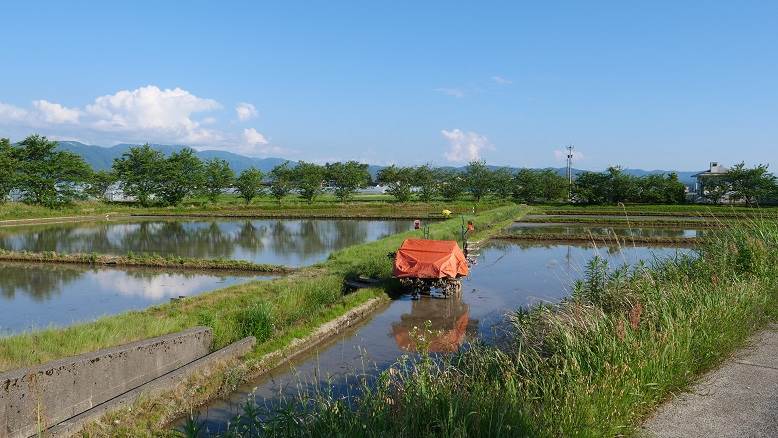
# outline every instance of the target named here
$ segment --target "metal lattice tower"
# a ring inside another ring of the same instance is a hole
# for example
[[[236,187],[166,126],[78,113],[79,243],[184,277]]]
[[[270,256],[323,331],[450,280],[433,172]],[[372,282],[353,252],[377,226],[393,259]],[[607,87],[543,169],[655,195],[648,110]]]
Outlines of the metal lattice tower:
[[[574,155],[574,145],[569,145],[566,147],[567,151],[567,175],[569,187],[569,197],[572,198],[573,176],[572,167],[572,163]]]

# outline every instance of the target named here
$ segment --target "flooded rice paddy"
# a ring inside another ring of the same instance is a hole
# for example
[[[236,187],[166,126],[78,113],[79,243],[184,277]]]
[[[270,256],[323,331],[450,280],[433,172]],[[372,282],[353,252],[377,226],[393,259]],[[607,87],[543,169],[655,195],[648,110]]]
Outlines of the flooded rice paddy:
[[[225,258],[297,267],[311,264],[324,260],[334,251],[350,246],[376,240],[397,233],[410,230],[413,226],[411,220],[373,220],[275,219],[178,219],[147,218],[133,220],[4,227],[0,229],[0,248],[8,250],[41,252],[54,251],[61,253],[90,253],[124,255],[129,253],[200,258]]]
[[[436,334],[430,343],[430,350],[440,352],[456,351],[463,343],[477,338],[488,343],[497,343],[505,332],[506,314],[513,310],[543,302],[555,302],[570,294],[575,280],[582,278],[585,265],[595,254],[608,260],[612,266],[637,263],[640,259],[650,263],[654,258],[689,253],[689,249],[631,246],[627,248],[600,248],[596,250],[584,245],[566,244],[550,244],[493,240],[482,248],[469,277],[464,279],[461,296],[443,300],[429,298],[413,301],[406,296],[393,301],[364,322],[289,364],[283,365],[255,381],[241,387],[228,400],[220,400],[201,410],[199,418],[211,432],[220,431],[248,399],[260,404],[272,405],[282,399],[294,399],[298,394],[324,387],[338,397],[354,392],[359,376],[372,376],[392,365],[402,354],[416,349],[411,334],[415,327],[423,328],[426,321],[430,321],[431,328]]]
[[[93,320],[99,317],[131,310],[138,310],[182,296],[190,296],[257,278],[254,274],[199,272],[169,272],[156,269],[119,269],[107,268],[95,269],[83,266],[42,264],[2,263],[0,267],[0,336],[12,335],[20,332]]]
[[[545,234],[574,235],[591,234],[597,236],[608,236],[652,238],[693,238],[704,237],[710,230],[697,229],[690,227],[680,227],[676,228],[664,227],[649,227],[639,226],[635,227],[602,225],[601,226],[576,223],[560,223],[516,222],[507,230],[512,234],[524,234],[541,233]]]
[[[257,220],[144,218],[137,220],[90,222],[0,227],[0,248],[7,250],[68,253],[90,253],[124,255],[130,253],[205,258],[226,258],[299,267],[322,261],[334,251],[412,229],[413,225],[410,220],[287,220],[283,219]],[[52,326],[64,326],[130,310],[142,309],[180,296],[189,296],[268,276],[245,273],[199,272],[177,272],[173,270],[93,268],[72,265],[0,263],[0,337]]]

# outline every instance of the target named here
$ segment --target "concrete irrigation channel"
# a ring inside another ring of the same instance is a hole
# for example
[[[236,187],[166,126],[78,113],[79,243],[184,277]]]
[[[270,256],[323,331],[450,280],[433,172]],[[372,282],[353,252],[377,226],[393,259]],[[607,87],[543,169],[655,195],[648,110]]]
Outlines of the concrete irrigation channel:
[[[87,423],[113,410],[130,405],[142,396],[150,397],[168,390],[195,373],[201,373],[223,361],[235,359],[250,351],[256,340],[247,338],[211,353],[212,335],[210,328],[198,327],[181,332],[97,351],[0,374],[0,436],[11,438],[25,438],[41,434],[48,436],[71,436]]]

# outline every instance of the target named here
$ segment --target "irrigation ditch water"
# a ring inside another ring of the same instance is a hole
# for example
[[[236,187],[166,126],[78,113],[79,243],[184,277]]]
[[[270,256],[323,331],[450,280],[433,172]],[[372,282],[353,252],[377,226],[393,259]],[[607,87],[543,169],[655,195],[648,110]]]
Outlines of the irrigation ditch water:
[[[0,227],[0,249],[21,251],[126,255],[130,253],[203,258],[225,258],[298,267],[322,261],[334,251],[412,229],[414,224],[409,220],[340,220],[308,219],[298,220],[142,218],[135,220],[66,223]],[[12,335],[25,331],[88,321],[106,315],[144,308],[181,296],[189,296],[256,279],[272,278],[253,273],[227,272],[210,270],[206,272],[129,268],[94,268],[76,265],[0,262],[0,336]]]
[[[569,294],[575,281],[583,277],[586,263],[596,254],[615,267],[625,264],[635,265],[640,259],[650,263],[652,259],[688,253],[692,250],[669,247],[637,246],[607,247],[595,249],[586,245],[493,240],[484,244],[469,277],[464,280],[461,295],[445,300],[430,298],[413,301],[406,296],[395,300],[367,320],[288,363],[280,366],[256,380],[240,387],[229,398],[215,401],[198,411],[198,419],[210,433],[221,431],[247,401],[269,408],[283,399],[291,400],[321,388],[336,396],[345,396],[357,392],[360,377],[375,376],[396,362],[400,356],[415,349],[412,333],[414,327],[423,328],[427,320],[436,334],[430,345],[430,351],[443,352],[454,351],[468,341],[476,339],[489,343],[498,343],[504,333],[507,312],[543,302],[555,302]]]

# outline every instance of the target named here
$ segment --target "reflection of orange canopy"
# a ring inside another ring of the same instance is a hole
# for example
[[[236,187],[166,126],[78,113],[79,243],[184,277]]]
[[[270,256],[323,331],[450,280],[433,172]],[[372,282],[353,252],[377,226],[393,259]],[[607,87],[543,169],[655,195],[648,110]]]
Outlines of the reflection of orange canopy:
[[[450,353],[458,350],[460,346],[464,341],[469,320],[467,311],[466,311],[456,319],[453,328],[448,330],[442,330],[429,340],[428,352],[446,352]],[[398,324],[392,326],[393,335],[398,346],[403,349],[409,351],[417,351],[416,339],[411,338],[409,328]],[[423,327],[418,335],[429,336],[428,334],[423,332]]]
[[[403,242],[396,254],[394,266],[394,276],[401,278],[409,277],[422,278],[443,278],[447,277],[454,278],[468,275],[469,271],[465,257],[455,241],[408,239]]]

